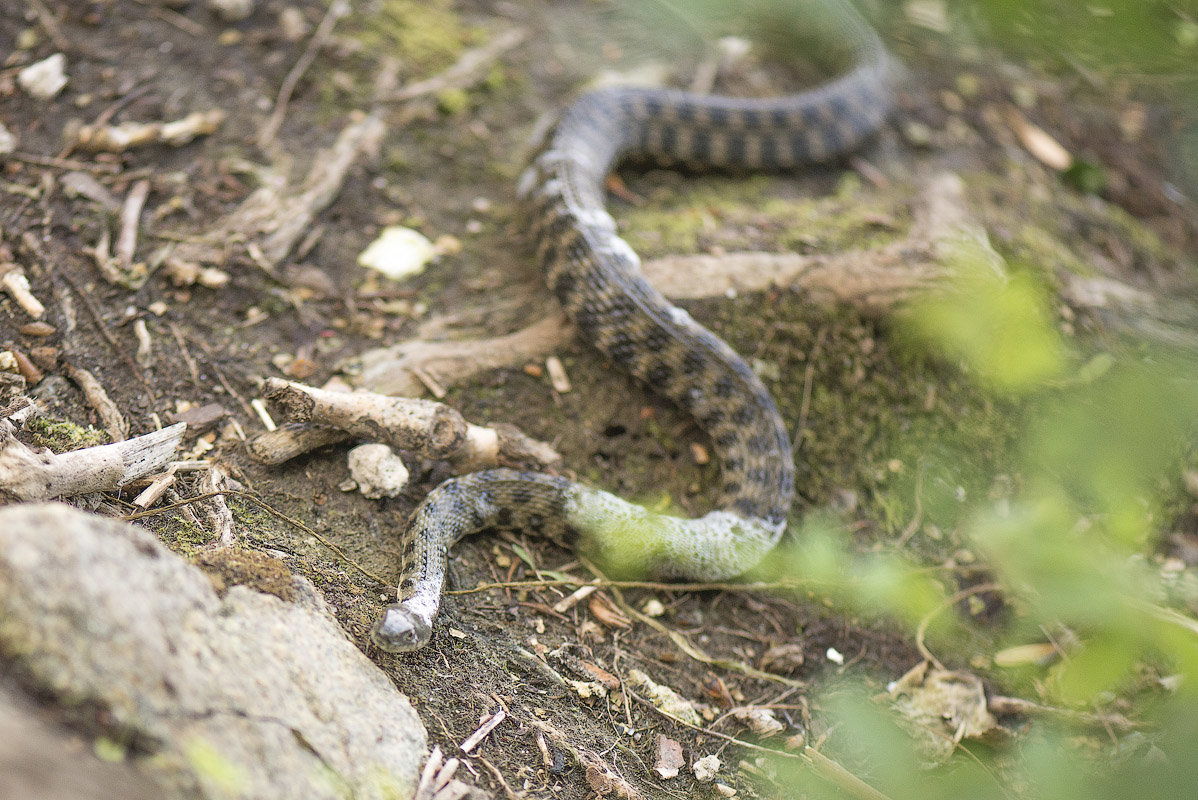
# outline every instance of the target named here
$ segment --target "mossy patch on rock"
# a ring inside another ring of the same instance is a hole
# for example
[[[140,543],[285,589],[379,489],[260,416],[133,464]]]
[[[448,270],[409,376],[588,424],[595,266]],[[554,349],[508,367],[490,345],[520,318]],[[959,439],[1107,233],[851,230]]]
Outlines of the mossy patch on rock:
[[[25,425],[31,436],[31,444],[37,447],[45,447],[55,453],[62,453],[78,449],[102,445],[108,442],[108,434],[89,425],[85,427],[72,422],[48,417],[34,417]]]

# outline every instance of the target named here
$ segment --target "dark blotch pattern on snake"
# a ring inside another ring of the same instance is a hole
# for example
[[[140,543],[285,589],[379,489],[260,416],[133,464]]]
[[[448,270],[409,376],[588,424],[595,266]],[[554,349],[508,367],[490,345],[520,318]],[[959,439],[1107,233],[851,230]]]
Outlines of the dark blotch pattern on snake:
[[[723,483],[719,508],[696,520],[656,514],[608,493],[553,476],[505,469],[490,470],[454,478],[437,487],[414,512],[404,536],[398,602],[388,607],[373,629],[373,641],[385,651],[403,652],[426,645],[441,601],[448,549],[463,536],[487,528],[521,529],[569,538],[578,550],[609,565],[659,577],[712,581],[737,576],[756,566],[781,538],[793,496],[794,469],[789,436],[777,408],[759,378],[731,348],[663,297],[640,274],[638,257],[616,231],[614,221],[604,209],[604,179],[616,161],[633,154],[662,162],[704,167],[776,170],[834,159],[873,134],[888,114],[887,56],[875,33],[847,6],[827,9],[837,43],[851,52],[852,66],[843,75],[805,93],[769,99],[744,99],[657,89],[612,88],[586,94],[567,109],[522,179],[520,190],[530,212],[533,239],[548,282],[583,337],[621,367],[688,412],[711,438],[722,468]]]

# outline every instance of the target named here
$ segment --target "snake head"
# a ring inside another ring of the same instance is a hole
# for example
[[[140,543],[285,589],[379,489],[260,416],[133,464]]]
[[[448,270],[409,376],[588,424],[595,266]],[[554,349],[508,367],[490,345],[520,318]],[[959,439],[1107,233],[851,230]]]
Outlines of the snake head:
[[[371,637],[376,646],[387,652],[398,653],[411,652],[423,648],[431,639],[431,629],[427,622],[399,603],[395,603],[388,606],[376,622],[372,630]]]

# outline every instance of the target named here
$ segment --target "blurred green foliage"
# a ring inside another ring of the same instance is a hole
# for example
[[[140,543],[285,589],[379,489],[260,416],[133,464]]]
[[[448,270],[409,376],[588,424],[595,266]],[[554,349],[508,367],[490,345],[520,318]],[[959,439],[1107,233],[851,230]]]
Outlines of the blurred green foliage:
[[[847,736],[834,738],[832,748],[892,797],[1121,797],[1150,756],[1161,759],[1151,786],[1140,787],[1145,797],[1182,797],[1198,757],[1198,742],[1183,735],[1198,715],[1198,622],[1162,604],[1168,594],[1155,555],[1179,493],[1182,470],[1192,457],[1198,406],[1198,362],[1193,355],[1129,346],[1085,358],[1058,333],[1050,311],[1050,292],[1024,268],[1004,277],[983,254],[961,250],[954,265],[956,276],[948,288],[913,304],[901,333],[917,346],[952,359],[996,395],[1019,395],[1023,404],[1024,431],[1016,454],[1014,491],[963,503],[956,526],[993,574],[1012,613],[989,627],[996,647],[1042,641],[1064,632],[1061,658],[1049,666],[1025,665],[1023,672],[991,673],[989,677],[1038,694],[1037,700],[1067,708],[1100,709],[1114,704],[1142,718],[1145,732],[1105,740],[1037,722],[1034,736],[1022,736],[1013,748],[990,752],[977,746],[936,771],[919,771],[915,743],[882,709],[840,690],[821,700],[822,709]],[[895,554],[855,555],[825,521],[809,522],[784,567],[841,603],[864,612],[880,609],[909,624],[944,610],[940,598],[953,591]],[[929,633],[934,649],[953,661],[972,654],[943,618]],[[821,796],[811,776],[798,776],[804,790]]]
[[[1198,0],[1096,0],[1089,2],[1074,0],[965,0],[1000,39],[1007,53],[1045,59],[1058,58],[1114,74],[1193,76],[1198,69]]]

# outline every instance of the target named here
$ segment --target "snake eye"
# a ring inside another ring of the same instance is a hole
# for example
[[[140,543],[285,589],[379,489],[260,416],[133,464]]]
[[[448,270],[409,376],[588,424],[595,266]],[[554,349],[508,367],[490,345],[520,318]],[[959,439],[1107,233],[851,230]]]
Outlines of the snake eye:
[[[400,604],[393,604],[388,606],[373,627],[371,637],[376,646],[387,652],[397,653],[410,652],[423,648],[431,639],[431,631],[429,625]]]

